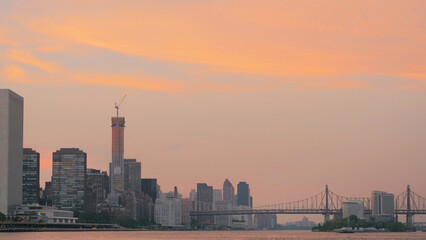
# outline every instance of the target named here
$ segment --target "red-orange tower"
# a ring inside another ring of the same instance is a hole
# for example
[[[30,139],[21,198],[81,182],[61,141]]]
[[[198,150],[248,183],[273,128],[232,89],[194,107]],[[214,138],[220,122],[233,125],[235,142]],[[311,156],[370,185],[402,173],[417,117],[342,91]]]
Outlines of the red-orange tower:
[[[112,161],[110,167],[111,186],[111,191],[117,191],[124,192],[124,137],[125,117],[111,117],[112,137]]]

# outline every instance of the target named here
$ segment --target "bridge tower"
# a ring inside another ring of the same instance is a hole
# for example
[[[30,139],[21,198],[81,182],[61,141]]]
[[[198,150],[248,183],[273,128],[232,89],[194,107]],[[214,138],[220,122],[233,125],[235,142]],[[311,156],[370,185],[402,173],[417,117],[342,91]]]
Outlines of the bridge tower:
[[[326,222],[330,220],[329,207],[329,194],[328,185],[326,185],[325,193],[326,199],[325,207],[324,222]]]
[[[412,227],[412,217],[413,215],[411,213],[411,194],[410,185],[407,185],[407,208],[406,223],[408,227]]]

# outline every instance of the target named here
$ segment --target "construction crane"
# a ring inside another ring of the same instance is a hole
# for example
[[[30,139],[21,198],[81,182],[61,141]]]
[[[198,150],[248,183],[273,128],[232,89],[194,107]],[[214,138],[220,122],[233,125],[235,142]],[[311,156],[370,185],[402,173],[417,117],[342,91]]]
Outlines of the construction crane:
[[[121,104],[126,97],[128,95],[124,95],[122,99],[121,100],[117,106],[117,103],[115,103],[116,113],[117,111],[117,118],[119,115],[119,108]]]

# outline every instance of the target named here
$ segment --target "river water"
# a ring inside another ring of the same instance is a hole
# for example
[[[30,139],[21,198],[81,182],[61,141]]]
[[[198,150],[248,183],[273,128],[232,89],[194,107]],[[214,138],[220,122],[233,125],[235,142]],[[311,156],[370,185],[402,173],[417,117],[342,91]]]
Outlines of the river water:
[[[244,240],[252,240],[256,239],[267,240],[279,240],[296,239],[300,240],[309,239],[402,239],[426,239],[426,232],[394,233],[354,233],[350,234],[328,233],[322,233],[307,231],[290,231],[287,230],[283,231],[113,231],[85,232],[35,232],[13,233],[0,233],[0,240],[24,239],[39,240],[89,240],[93,239],[106,240],[134,240],[138,239],[151,240],[167,240],[173,239],[180,240],[206,240],[221,239]]]

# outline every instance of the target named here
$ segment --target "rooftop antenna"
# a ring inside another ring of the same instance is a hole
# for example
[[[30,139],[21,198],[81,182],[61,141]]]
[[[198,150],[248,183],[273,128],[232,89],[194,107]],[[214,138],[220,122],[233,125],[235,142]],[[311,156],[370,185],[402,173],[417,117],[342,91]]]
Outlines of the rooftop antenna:
[[[118,105],[117,104],[116,102],[115,104],[116,112],[117,114],[117,118],[119,115],[119,108],[121,104],[126,97],[128,95],[124,95],[120,101]]]

